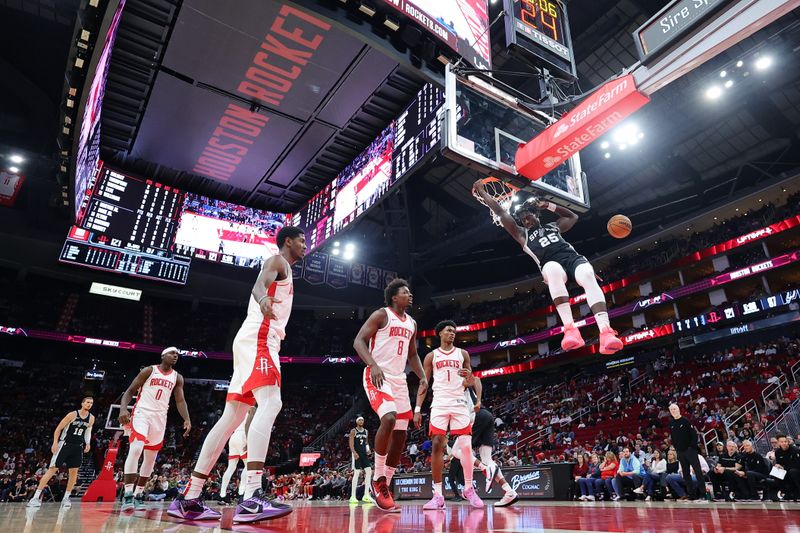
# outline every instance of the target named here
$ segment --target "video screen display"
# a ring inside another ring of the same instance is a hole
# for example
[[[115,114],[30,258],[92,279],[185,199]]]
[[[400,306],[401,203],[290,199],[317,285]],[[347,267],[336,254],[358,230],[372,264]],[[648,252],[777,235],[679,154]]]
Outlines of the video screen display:
[[[84,204],[85,194],[99,162],[100,129],[101,111],[110,59],[121,17],[125,4],[125,0],[120,0],[115,12],[101,49],[100,56],[90,83],[79,131],[77,151],[74,168],[73,204],[76,224],[80,223],[82,212],[86,205]]]
[[[348,226],[360,215],[370,208],[396,181],[392,167],[395,125],[392,124],[382,132],[376,140],[365,150],[328,185],[321,191],[302,209],[291,217],[291,223],[302,228],[306,234],[309,252],[317,248],[333,235]]]
[[[477,68],[491,68],[491,49],[490,44],[488,4],[487,0],[384,0],[386,4],[394,8],[417,23]]]
[[[185,199],[179,225],[175,237],[175,252],[196,258],[244,267],[260,268],[264,260],[278,252],[276,241],[277,232],[286,224],[288,215],[261,210],[189,193]]]
[[[81,203],[84,207],[84,213],[79,224],[71,228],[58,261],[101,270],[173,283],[186,284],[191,258],[173,254],[174,236],[181,216],[185,192],[148,179],[134,177],[107,167],[99,161],[99,170],[90,180],[91,188],[85,192]]]

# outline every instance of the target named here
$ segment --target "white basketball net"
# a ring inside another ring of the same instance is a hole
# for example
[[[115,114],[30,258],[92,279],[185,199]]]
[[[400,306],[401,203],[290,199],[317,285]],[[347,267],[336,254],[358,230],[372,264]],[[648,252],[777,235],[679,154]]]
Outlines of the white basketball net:
[[[484,182],[484,188],[488,195],[494,199],[504,210],[508,211],[513,201],[514,195],[518,192],[517,188],[502,181],[496,178],[487,178]],[[489,209],[493,223],[498,226],[502,226],[502,222],[499,216]],[[474,191],[473,196],[484,206],[488,207],[481,196]]]

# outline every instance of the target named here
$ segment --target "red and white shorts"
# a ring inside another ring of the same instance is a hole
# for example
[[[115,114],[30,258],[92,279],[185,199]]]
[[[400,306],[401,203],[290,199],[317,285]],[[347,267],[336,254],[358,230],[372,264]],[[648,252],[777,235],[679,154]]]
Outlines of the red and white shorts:
[[[432,405],[430,414],[429,433],[431,436],[436,435],[446,435],[449,427],[451,436],[470,435],[472,427],[472,421],[466,406],[461,405],[441,406]]]
[[[242,325],[233,342],[234,369],[225,401],[238,401],[251,405],[256,404],[251,390],[265,386],[281,386],[281,380],[279,354],[281,341],[278,333],[269,328],[269,319],[260,323],[246,322]]]
[[[409,391],[405,374],[395,376],[384,373],[384,382],[380,388],[376,388],[372,382],[369,367],[366,367],[363,374],[363,385],[372,409],[381,417],[390,412],[396,412],[396,419],[395,430],[406,430],[412,417]]]
[[[240,459],[245,460],[247,459],[246,446],[246,433],[242,431],[236,431],[231,436],[228,443],[228,460]]]
[[[165,432],[167,419],[167,414],[155,413],[139,409],[134,409],[131,418],[130,426],[126,426],[125,433],[129,435],[129,442],[140,440],[144,442],[146,450],[160,450],[163,445],[163,440]]]

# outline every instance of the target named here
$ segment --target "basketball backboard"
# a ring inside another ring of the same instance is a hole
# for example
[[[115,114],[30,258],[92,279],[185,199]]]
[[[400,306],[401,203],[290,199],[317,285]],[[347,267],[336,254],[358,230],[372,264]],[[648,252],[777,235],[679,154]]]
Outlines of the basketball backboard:
[[[518,98],[503,90],[485,73],[456,74],[448,65],[446,72],[443,153],[449,158],[468,166],[509,180],[523,190],[531,192],[542,198],[578,211],[587,211],[590,205],[585,175],[582,171],[579,153],[538,180],[532,181],[518,175],[514,166],[514,159],[519,144],[528,142],[556,120],[547,114],[526,106]]]

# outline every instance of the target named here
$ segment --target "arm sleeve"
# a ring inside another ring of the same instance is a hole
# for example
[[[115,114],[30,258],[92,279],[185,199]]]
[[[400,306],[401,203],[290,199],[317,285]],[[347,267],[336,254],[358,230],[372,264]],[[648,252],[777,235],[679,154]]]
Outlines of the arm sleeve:
[[[92,426],[91,424],[84,433],[84,440],[86,445],[90,445]]]

